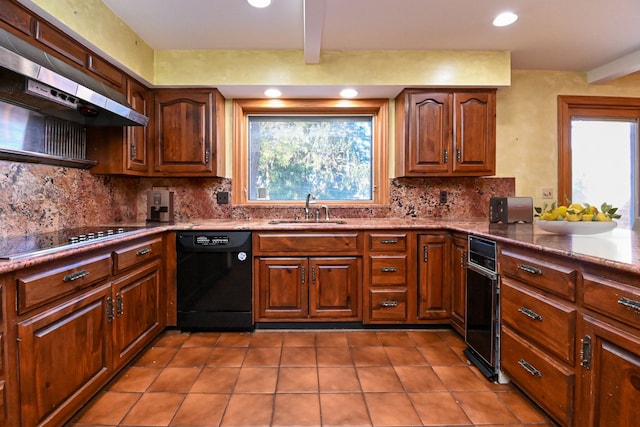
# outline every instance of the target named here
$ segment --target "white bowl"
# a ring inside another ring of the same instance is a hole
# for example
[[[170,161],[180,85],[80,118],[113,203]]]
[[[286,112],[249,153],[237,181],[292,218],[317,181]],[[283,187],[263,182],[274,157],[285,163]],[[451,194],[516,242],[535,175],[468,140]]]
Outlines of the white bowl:
[[[537,220],[536,223],[542,230],[557,234],[563,234],[570,235],[568,234],[585,235],[603,233],[614,229],[618,224],[614,221],[609,222],[589,221],[584,222],[580,221],[576,222],[564,221],[555,221]]]

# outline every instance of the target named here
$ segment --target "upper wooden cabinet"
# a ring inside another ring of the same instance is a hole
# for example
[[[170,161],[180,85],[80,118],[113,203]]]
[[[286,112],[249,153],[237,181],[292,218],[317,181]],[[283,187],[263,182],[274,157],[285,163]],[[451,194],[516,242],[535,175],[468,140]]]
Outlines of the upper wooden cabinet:
[[[406,89],[396,99],[396,176],[487,176],[495,174],[495,128],[496,94],[495,90],[442,91],[419,89]]]
[[[91,169],[91,173],[103,174],[141,175],[145,176],[150,173],[149,126],[127,126],[129,127],[87,128],[87,159],[96,160],[97,164]],[[132,79],[127,80],[127,98],[132,108],[136,111],[147,116],[151,116],[151,98],[149,90],[143,85]]]
[[[161,89],[154,91],[153,147],[154,151],[153,174],[158,175],[201,176],[218,176],[224,173],[224,99],[216,89]]]

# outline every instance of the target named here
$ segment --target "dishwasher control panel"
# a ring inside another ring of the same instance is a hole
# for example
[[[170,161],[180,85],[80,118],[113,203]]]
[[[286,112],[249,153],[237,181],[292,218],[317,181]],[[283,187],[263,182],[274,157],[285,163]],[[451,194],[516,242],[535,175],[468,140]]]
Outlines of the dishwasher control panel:
[[[228,245],[230,241],[229,236],[223,236],[201,235],[197,235],[194,239],[194,244],[197,246],[215,246]]]

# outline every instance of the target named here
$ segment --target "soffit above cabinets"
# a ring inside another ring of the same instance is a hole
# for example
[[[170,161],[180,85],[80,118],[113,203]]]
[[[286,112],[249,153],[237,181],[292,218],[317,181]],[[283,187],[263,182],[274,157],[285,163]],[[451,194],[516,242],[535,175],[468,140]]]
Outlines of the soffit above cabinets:
[[[604,65],[640,49],[640,35],[637,31],[637,18],[640,14],[640,2],[633,0],[618,0],[587,2],[583,0],[537,0],[533,1],[485,0],[481,1],[451,0],[273,0],[270,6],[262,9],[252,8],[245,0],[135,0],[102,0],[155,50],[214,49],[282,49],[305,50],[305,61],[321,60],[319,52],[330,50],[486,50],[511,51],[513,69],[572,71],[588,71]],[[493,27],[491,22],[496,15],[506,10],[516,12],[520,17],[513,26],[499,28]]]

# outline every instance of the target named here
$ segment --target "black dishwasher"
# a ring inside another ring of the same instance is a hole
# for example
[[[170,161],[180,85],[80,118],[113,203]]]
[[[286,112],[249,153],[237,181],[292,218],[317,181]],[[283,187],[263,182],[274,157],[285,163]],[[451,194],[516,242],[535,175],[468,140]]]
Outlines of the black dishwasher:
[[[177,262],[177,325],[181,330],[196,331],[249,331],[253,329],[252,322],[252,263],[251,250],[252,244],[251,231],[183,231],[176,234]]]

